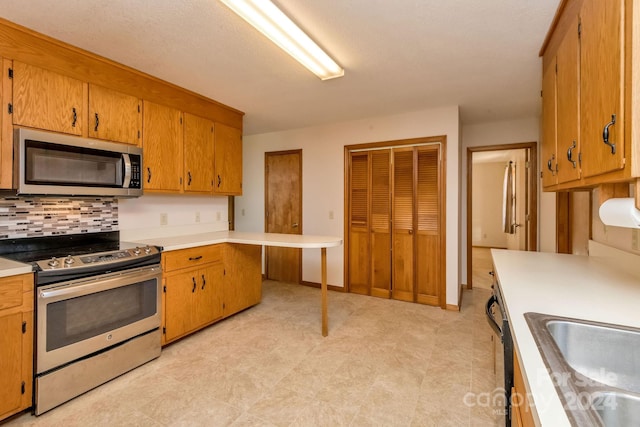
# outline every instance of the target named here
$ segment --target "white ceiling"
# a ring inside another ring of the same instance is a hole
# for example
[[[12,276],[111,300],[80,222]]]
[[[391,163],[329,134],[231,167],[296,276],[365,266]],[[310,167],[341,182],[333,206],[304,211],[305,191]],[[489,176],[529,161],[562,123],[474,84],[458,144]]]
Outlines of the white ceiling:
[[[323,82],[276,47],[217,0],[14,0],[0,0],[1,17],[169,81],[245,112],[245,135],[459,104],[463,124],[540,115],[541,63],[538,52],[560,0],[273,0],[277,5],[345,68],[345,77]]]

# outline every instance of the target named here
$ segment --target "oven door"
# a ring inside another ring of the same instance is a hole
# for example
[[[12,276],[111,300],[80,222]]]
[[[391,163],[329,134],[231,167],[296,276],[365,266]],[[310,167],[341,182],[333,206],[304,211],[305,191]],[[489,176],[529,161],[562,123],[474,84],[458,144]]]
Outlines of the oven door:
[[[47,371],[130,339],[159,327],[161,323],[160,309],[161,305],[161,269],[159,265],[145,267],[44,286],[37,289],[37,340],[36,373],[40,374]]]

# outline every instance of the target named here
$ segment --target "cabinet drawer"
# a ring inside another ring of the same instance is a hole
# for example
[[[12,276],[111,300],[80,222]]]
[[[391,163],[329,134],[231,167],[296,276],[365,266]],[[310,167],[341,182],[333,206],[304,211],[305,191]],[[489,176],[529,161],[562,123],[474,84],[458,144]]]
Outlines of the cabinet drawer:
[[[0,310],[2,310],[22,306],[23,302],[23,294],[31,290],[32,288],[32,275],[28,274],[24,275],[12,276],[0,279]]]
[[[191,267],[222,260],[222,245],[211,245],[167,252],[163,254],[163,261],[164,271],[167,272],[179,269]]]

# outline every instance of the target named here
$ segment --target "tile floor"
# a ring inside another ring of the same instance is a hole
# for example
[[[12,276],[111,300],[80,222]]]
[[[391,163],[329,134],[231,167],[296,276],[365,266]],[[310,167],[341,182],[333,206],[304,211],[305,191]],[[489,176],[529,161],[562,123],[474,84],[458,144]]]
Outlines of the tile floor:
[[[503,425],[499,407],[488,406],[487,402],[500,395],[494,369],[492,332],[484,318],[483,305],[490,293],[483,289],[464,291],[461,313],[421,305],[337,292],[329,292],[329,337],[323,338],[320,333],[320,294],[318,289],[269,281],[264,283],[263,303],[165,348],[159,358],[36,418],[26,413],[2,426],[227,426],[484,426]]]

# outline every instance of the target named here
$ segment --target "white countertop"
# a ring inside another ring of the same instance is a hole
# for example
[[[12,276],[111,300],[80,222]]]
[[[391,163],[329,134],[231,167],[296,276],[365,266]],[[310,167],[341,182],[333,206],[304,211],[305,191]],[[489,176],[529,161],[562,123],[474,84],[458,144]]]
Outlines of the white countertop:
[[[31,265],[3,258],[0,258],[0,277],[5,277],[17,275],[22,274],[32,273],[33,269]]]
[[[632,274],[614,266],[608,258],[533,252],[521,252],[493,249],[492,253],[497,276],[505,303],[515,345],[519,352],[521,365],[536,407],[539,423],[543,426],[570,426],[569,421],[523,314],[527,312],[535,312],[622,325],[640,328],[640,281]]]
[[[141,239],[136,239],[136,243],[153,245],[162,247],[164,251],[169,251],[221,243],[235,243],[296,248],[323,248],[340,246],[343,241],[341,237],[327,236],[299,235],[271,233],[255,233],[232,231],[221,231],[219,232],[211,232],[199,234],[170,237],[163,237],[139,240]]]

